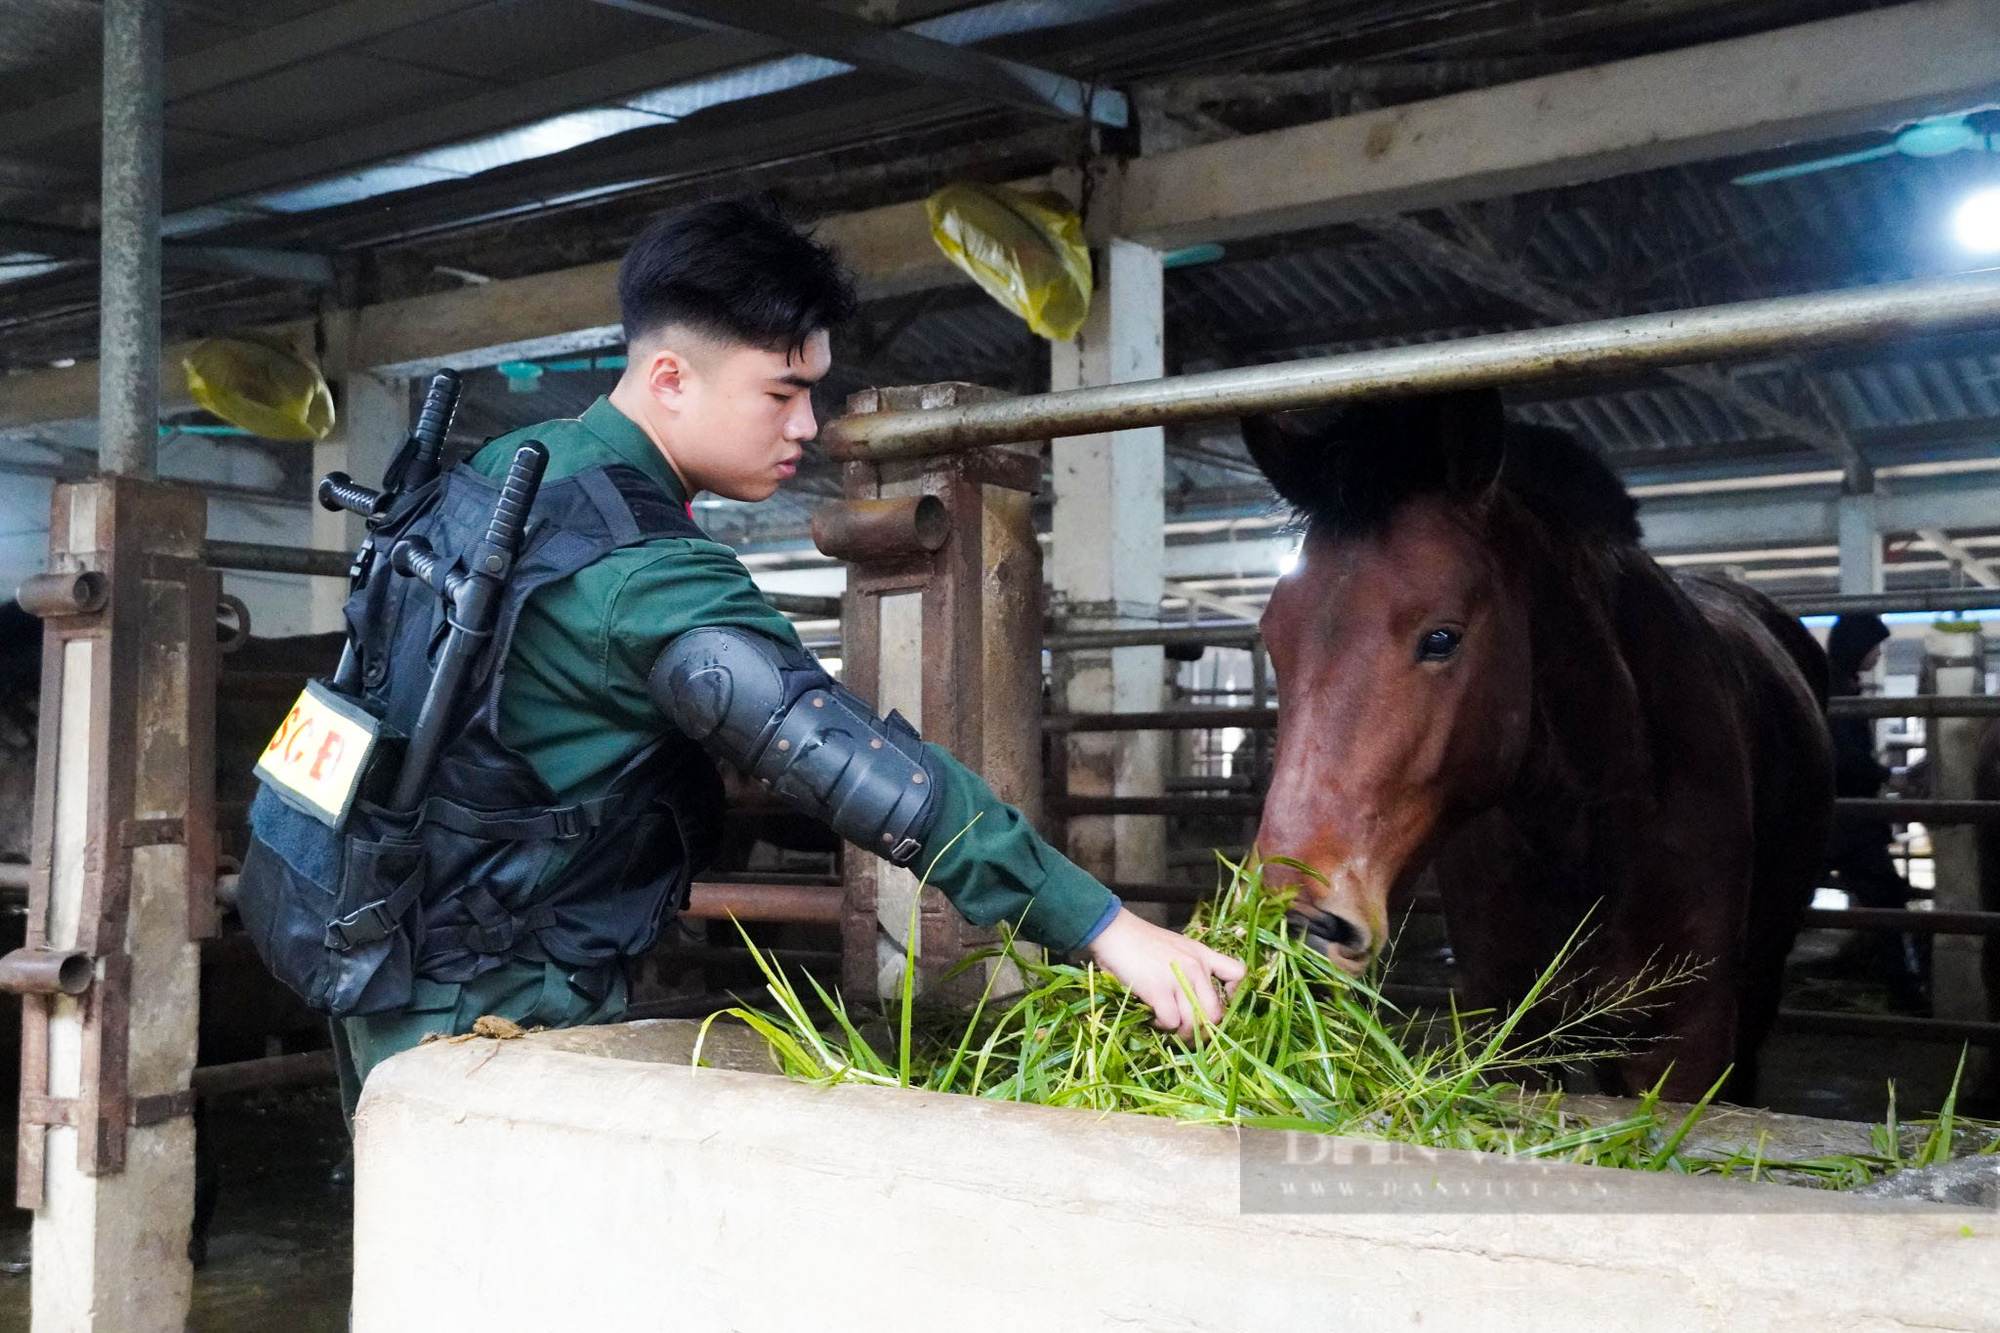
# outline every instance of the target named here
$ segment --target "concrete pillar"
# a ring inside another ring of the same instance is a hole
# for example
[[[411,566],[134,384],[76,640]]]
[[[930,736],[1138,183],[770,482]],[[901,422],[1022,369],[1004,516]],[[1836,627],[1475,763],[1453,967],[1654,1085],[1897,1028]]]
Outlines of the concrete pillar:
[[[410,426],[408,383],[401,379],[384,379],[358,370],[343,377],[336,385],[337,419],[335,429],[314,447],[314,478],[340,470],[366,486],[379,486],[390,458],[403,441]],[[332,512],[312,505],[313,547],[352,552],[366,536],[363,519],[346,511]],[[341,613],[348,591],[344,581],[318,577],[312,580],[312,632],[328,632],[345,628]]]
[[[213,932],[214,836],[213,723],[216,581],[201,559],[206,505],[198,491],[123,478],[57,488],[52,503],[50,568],[43,589],[91,587],[91,595],[69,599],[23,596],[23,603],[48,618],[25,956],[85,959],[87,986],[24,996],[16,1203],[33,1211],[32,1325],[36,1333],[180,1329],[187,1318],[191,1280],[187,1251],[194,1185],[191,1074],[195,1063],[199,962],[194,937]]]
[[[1156,426],[1061,439],[1053,443],[1053,503],[1050,573],[1057,616],[1063,627],[1074,630],[1156,626],[1159,622],[1164,560],[1164,431]],[[1115,238],[1103,249],[1090,316],[1074,342],[1052,345],[1051,388],[1057,390],[1156,378],[1163,374],[1163,274],[1159,252]],[[1163,704],[1164,662],[1160,647],[1137,647],[1067,655],[1056,663],[1063,707],[1075,711],[1155,711]],[[1080,734],[1067,738],[1067,791],[1074,796],[1161,795],[1168,744],[1161,732]],[[1078,864],[1104,880],[1159,881],[1164,873],[1164,823],[1154,816],[1071,819],[1066,848]]]
[[[1844,594],[1878,593],[1884,590],[1883,571],[1883,543],[1877,520],[1876,496],[1872,493],[1842,494],[1838,509],[1838,535],[1840,592]]]

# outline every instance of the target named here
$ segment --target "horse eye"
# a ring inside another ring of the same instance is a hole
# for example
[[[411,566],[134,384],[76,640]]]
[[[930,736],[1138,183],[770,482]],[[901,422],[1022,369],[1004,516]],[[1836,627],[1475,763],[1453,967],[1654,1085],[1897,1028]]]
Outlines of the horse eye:
[[[1447,628],[1439,628],[1428,633],[1419,645],[1418,661],[1441,661],[1449,659],[1456,651],[1462,639],[1462,632]]]

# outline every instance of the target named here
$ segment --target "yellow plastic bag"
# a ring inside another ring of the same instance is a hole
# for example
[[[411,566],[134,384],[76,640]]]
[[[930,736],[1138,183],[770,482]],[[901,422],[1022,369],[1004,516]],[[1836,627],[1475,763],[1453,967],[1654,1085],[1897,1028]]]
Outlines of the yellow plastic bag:
[[[948,258],[1005,307],[1022,317],[1037,335],[1060,342],[1073,338],[1087,316],[1093,286],[1092,267],[1080,219],[1065,198],[1053,192],[1031,194],[1001,186],[953,185],[939,190],[926,201],[933,239]]]
[[[190,394],[198,405],[224,420],[267,439],[287,441],[317,441],[328,435],[336,420],[330,389],[317,366],[280,340],[253,333],[202,339],[182,358]]]

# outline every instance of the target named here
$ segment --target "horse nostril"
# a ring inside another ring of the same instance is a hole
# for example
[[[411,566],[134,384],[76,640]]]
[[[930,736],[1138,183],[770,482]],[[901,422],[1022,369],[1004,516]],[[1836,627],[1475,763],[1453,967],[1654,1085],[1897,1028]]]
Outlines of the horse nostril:
[[[1309,909],[1294,909],[1294,914],[1303,925],[1307,940],[1318,947],[1335,949],[1351,958],[1365,957],[1370,943],[1369,932],[1365,927],[1337,914]]]

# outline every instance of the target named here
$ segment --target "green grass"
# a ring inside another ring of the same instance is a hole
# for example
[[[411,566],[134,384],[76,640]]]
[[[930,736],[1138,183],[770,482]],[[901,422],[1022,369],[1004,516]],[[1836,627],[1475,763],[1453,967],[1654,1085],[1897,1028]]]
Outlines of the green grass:
[[[735,1018],[762,1034],[784,1073],[819,1084],[860,1083],[1077,1108],[1156,1115],[1191,1123],[1314,1131],[1615,1167],[1845,1186],[1952,1156],[1956,1133],[1987,1128],[1954,1115],[1955,1090],[1935,1119],[1880,1127],[1870,1154],[1806,1160],[1768,1161],[1756,1147],[1724,1158],[1690,1152],[1687,1139],[1717,1088],[1685,1112],[1662,1106],[1657,1085],[1621,1120],[1591,1123],[1566,1108],[1561,1093],[1541,1091],[1561,1065],[1615,1057],[1631,1047],[1603,1034],[1649,1009],[1694,975],[1689,967],[1664,962],[1641,980],[1593,989],[1563,978],[1561,965],[1580,940],[1573,939],[1510,1012],[1406,1012],[1299,940],[1285,925],[1288,895],[1265,890],[1259,869],[1227,863],[1228,881],[1185,928],[1188,935],[1245,961],[1249,972],[1220,1019],[1190,1043],[1153,1028],[1148,1011],[1115,979],[1091,966],[1048,960],[1007,940],[955,968],[983,970],[986,987],[971,1012],[929,1009],[917,997],[915,959],[906,956],[899,999],[889,1013],[856,1010],[808,976],[809,999],[781,966],[751,946],[775,1009],[732,1008],[708,1019]],[[1012,962],[1024,987],[1001,998],[992,993],[1001,961]]]

